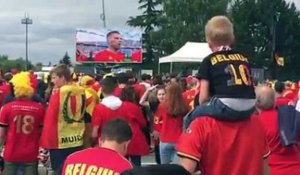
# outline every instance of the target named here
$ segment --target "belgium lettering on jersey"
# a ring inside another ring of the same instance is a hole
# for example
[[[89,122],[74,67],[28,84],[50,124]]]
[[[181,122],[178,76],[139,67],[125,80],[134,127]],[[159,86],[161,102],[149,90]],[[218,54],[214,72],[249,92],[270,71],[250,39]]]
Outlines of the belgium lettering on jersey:
[[[229,61],[240,61],[247,62],[248,64],[248,59],[243,56],[244,55],[238,54],[230,54],[226,55],[222,54],[218,54],[214,56],[209,60],[211,60],[211,64],[214,65],[218,63]]]
[[[94,165],[90,165],[77,163],[78,164],[69,164],[66,166],[65,173],[64,175],[119,175],[119,173],[117,173],[112,170],[106,168],[100,167],[98,167]]]
[[[62,144],[67,143],[72,143],[80,141],[84,140],[83,139],[83,137],[79,135],[77,136],[65,137],[61,138],[61,142]]]

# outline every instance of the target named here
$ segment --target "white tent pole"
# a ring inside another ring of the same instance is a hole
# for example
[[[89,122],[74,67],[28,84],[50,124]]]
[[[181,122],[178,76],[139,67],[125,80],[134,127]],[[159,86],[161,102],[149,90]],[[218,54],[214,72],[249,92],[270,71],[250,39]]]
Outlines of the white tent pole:
[[[173,62],[171,62],[170,65],[170,73],[172,73],[173,67]]]

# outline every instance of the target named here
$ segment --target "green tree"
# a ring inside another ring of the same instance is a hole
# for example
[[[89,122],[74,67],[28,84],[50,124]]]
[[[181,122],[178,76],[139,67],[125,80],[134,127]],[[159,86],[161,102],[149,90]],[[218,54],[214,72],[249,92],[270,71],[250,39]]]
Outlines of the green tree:
[[[10,70],[15,68],[19,70],[25,70],[25,66],[26,62],[23,58],[13,59],[8,59],[10,58],[6,55],[0,55],[0,69],[4,71],[5,72],[11,71]],[[33,68],[33,66],[31,62],[29,62],[28,65],[29,65],[28,68],[31,69]]]
[[[159,57],[171,54],[183,46],[187,41],[196,42],[205,42],[204,32],[204,28],[207,20],[213,16],[218,15],[223,15],[227,13],[228,5],[230,0],[209,0],[211,1],[203,0],[166,0],[162,2],[163,14],[160,18],[160,24],[158,28],[153,32],[151,32],[151,37],[155,44],[154,50],[156,51],[157,57]],[[178,64],[174,65],[174,71],[183,69],[187,68],[188,64]],[[162,70],[168,65],[162,65]]]
[[[137,8],[143,11],[142,15],[137,15],[139,16],[133,17],[131,16],[127,22],[130,26],[137,27],[138,27],[144,30],[143,39],[143,47],[146,51],[143,55],[145,64],[150,63],[156,62],[157,58],[155,60],[154,49],[153,51],[154,46],[154,42],[150,35],[154,30],[156,27],[160,25],[160,21],[159,20],[162,12],[159,8],[162,2],[162,0],[139,0],[140,6]],[[158,66],[153,66],[156,67]]]
[[[229,13],[235,26],[236,42],[237,40],[235,47],[239,50],[247,54],[251,59],[252,66],[261,68],[264,67],[271,75],[273,71],[278,78],[285,78],[284,74],[295,75],[300,75],[300,71],[297,67],[300,63],[299,59],[300,53],[299,49],[300,45],[300,35],[298,31],[300,30],[300,22],[299,13],[293,3],[288,3],[284,0],[275,0],[271,1],[267,0],[235,0],[230,8],[230,12]],[[274,63],[272,55],[273,48],[280,52],[285,58],[285,66],[282,68],[277,67]],[[275,38],[276,44],[273,46],[273,41]],[[276,34],[276,38],[272,37]]]
[[[68,52],[66,52],[64,56],[60,61],[59,63],[68,65],[69,66],[73,65],[71,63],[71,59],[69,55],[68,56]]]
[[[170,54],[172,53],[181,47],[188,41],[202,42],[205,41],[204,34],[204,28],[207,20],[213,16],[218,15],[222,15],[226,14],[229,0],[209,0],[211,1],[203,0],[192,0],[186,1],[171,0],[167,0],[162,2],[164,14],[161,21],[163,22],[155,33],[152,34],[154,38],[158,41],[157,45],[157,49],[161,49],[161,54]]]
[[[39,71],[41,71],[43,66],[44,65],[40,62],[39,62],[35,64],[34,69],[34,70]]]

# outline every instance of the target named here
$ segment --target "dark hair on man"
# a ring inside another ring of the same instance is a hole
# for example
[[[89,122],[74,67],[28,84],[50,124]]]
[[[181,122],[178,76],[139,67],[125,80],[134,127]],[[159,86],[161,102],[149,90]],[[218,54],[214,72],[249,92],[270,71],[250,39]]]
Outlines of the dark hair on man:
[[[183,78],[183,77],[179,79],[179,82],[178,82],[183,92],[187,90],[187,83],[186,78]]]
[[[113,93],[115,88],[116,88],[117,84],[117,82],[116,78],[111,76],[108,76],[102,80],[101,83],[102,88],[102,92],[109,95]]]
[[[71,73],[70,69],[69,68],[66,64],[60,64],[56,66],[50,71],[51,76],[54,73],[55,74],[59,77],[62,78],[60,77],[64,77],[67,82],[68,80],[68,82],[72,80]]]
[[[113,119],[105,123],[101,133],[101,138],[104,140],[115,141],[120,144],[124,142],[129,141],[132,137],[132,131],[128,123],[128,122],[123,119],[119,118],[115,118],[117,119]]]
[[[120,34],[120,32],[118,31],[111,31],[107,33],[106,37],[109,38],[111,35],[116,34]]]
[[[164,83],[161,76],[160,75],[156,75],[153,79],[153,85],[164,85]]]
[[[128,85],[132,85],[136,83],[137,81],[135,74],[131,71],[127,71],[126,73],[128,78],[128,82],[127,83]]]
[[[141,77],[142,81],[149,80],[151,80],[151,75],[147,74],[142,74]]]
[[[117,75],[118,83],[121,84],[127,84],[128,82],[128,80],[129,78],[127,73],[120,73]]]
[[[274,88],[276,92],[280,94],[283,93],[283,92],[285,88],[285,84],[283,82],[279,82],[279,81],[275,83]]]
[[[164,164],[162,165],[153,165],[142,167],[131,169],[123,172],[121,175],[190,175],[190,173],[181,166],[180,165],[172,164]]]
[[[138,95],[135,89],[133,89],[135,88],[131,86],[127,86],[123,88],[121,92],[121,97],[119,98],[123,101],[125,101],[133,103],[138,104]]]

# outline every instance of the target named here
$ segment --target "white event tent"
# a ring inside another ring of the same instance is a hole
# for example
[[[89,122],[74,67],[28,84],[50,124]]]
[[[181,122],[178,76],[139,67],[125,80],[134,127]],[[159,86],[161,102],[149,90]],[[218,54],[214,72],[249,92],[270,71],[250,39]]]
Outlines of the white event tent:
[[[171,73],[173,67],[172,63],[177,62],[202,62],[203,59],[207,56],[212,53],[207,43],[189,42],[188,41],[185,45],[178,50],[172,54],[168,56],[163,57],[159,59],[159,64],[164,63],[169,63],[171,64],[170,71]]]

